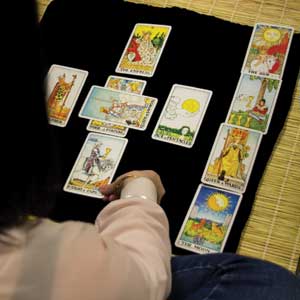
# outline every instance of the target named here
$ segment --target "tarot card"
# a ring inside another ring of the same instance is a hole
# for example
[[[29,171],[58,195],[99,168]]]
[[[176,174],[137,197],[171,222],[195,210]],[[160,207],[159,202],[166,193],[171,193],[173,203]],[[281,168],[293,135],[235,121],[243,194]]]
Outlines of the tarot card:
[[[274,79],[253,75],[245,74],[241,74],[241,76],[236,90],[226,119],[226,123],[256,130],[265,134],[267,133],[277,98],[278,93],[281,85],[281,80]]]
[[[80,117],[90,119],[109,122],[135,129],[141,130],[145,130],[147,126],[157,102],[156,98],[128,93],[97,86],[92,86],[79,114]]]
[[[146,85],[146,81],[144,80],[135,79],[126,77],[112,75],[110,76],[109,76],[106,82],[105,87],[110,88],[116,90],[142,95],[145,87]]]
[[[261,142],[262,134],[256,131],[226,124],[221,124],[211,152],[205,169],[202,178],[202,182],[207,184],[242,193],[245,191],[252,169],[260,143]]]
[[[49,123],[57,126],[64,127],[66,126],[83,86],[86,79],[88,75],[87,71],[54,64],[50,68],[46,78],[46,91],[47,107]]]
[[[210,187],[200,184],[194,197],[179,233],[175,242],[177,247],[201,254],[222,252],[226,243],[228,237],[237,212],[242,198],[242,195],[227,191],[222,189]]]
[[[117,90],[140,94],[144,93],[143,92],[147,81],[117,76],[109,76],[106,82],[105,87]],[[87,130],[92,131],[104,133],[112,135],[117,136],[125,137],[128,131],[128,128],[120,125],[113,124],[109,122],[100,121],[96,120],[90,120],[87,126]]]
[[[182,85],[174,84],[163,109],[152,135],[152,138],[158,140],[174,144],[185,147],[191,148],[194,143],[212,94],[211,90],[206,90]]]
[[[141,76],[151,77],[154,73],[161,55],[166,44],[169,34],[171,30],[171,26],[151,24],[145,24],[139,23],[135,25],[116,69],[117,73],[133,74]]]
[[[292,27],[262,23],[257,23],[254,27],[245,58],[242,69],[242,73],[248,73],[253,75],[264,76],[275,79],[281,79],[283,75],[285,65],[294,30]]]
[[[99,190],[100,186],[111,182],[127,144],[127,139],[94,133],[89,133],[84,143],[73,167],[64,187],[64,191],[83,195],[98,198],[102,198],[102,195]]]

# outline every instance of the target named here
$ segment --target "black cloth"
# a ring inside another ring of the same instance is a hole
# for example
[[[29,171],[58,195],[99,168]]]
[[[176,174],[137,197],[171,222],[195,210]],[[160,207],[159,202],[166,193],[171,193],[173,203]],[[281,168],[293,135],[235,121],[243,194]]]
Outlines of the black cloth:
[[[65,182],[88,133],[86,129],[88,120],[77,117],[78,113],[89,90],[92,85],[104,85],[108,76],[115,74],[115,69],[134,26],[137,23],[147,23],[171,25],[172,30],[153,77],[124,76],[144,79],[148,82],[143,94],[158,98],[158,103],[146,131],[141,131],[130,129],[127,135],[129,142],[117,170],[115,177],[127,171],[137,169],[155,169],[160,175],[167,191],[162,205],[170,221],[170,234],[173,245],[173,252],[179,254],[187,254],[187,251],[175,247],[174,242],[198,186],[220,124],[225,121],[240,75],[253,27],[233,23],[180,8],[161,8],[115,0],[111,1],[87,0],[80,1],[68,0],[54,0],[48,7],[41,22],[41,32],[46,70],[54,63],[89,71],[89,75],[66,128],[53,127],[56,137],[62,172],[62,187]],[[240,235],[249,216],[257,188],[276,141],[283,126],[290,107],[300,63],[300,41],[298,33],[293,39],[283,77],[283,81],[267,135],[263,136],[250,179],[224,250],[226,252],[235,252],[239,243]],[[195,143],[191,149],[153,140],[151,135],[173,84],[174,83],[211,90],[213,94]],[[71,219],[93,222],[97,214],[104,206],[101,200],[64,192],[61,187],[56,208],[51,217],[60,221]]]

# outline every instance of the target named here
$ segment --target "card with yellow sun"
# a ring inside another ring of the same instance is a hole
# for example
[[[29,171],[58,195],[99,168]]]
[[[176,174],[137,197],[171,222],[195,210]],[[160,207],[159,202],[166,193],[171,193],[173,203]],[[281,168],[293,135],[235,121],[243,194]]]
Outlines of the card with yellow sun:
[[[242,73],[246,73],[259,76],[265,76],[274,79],[281,79],[283,74],[294,30],[292,27],[277,25],[262,23],[257,23],[254,27],[245,58],[242,69]]]
[[[231,228],[242,198],[242,195],[224,190],[219,188],[215,188],[200,184],[194,197],[178,235],[175,244],[177,247],[201,254],[222,252],[226,243]]]
[[[169,95],[152,135],[153,139],[170,143],[189,148],[193,146],[211,97],[213,91],[193,87],[176,84],[174,84]]]

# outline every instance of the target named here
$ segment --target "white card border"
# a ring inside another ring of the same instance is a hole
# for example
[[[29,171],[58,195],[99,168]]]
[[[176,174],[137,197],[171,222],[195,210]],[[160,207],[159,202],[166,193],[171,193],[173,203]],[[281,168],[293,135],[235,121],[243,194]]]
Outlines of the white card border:
[[[70,118],[76,103],[79,97],[83,87],[85,83],[89,73],[87,70],[80,69],[66,66],[56,64],[52,64],[48,71],[46,78],[46,82],[48,80],[48,76],[53,69],[56,68],[66,69],[71,71],[73,70],[74,71],[83,73],[84,75],[83,79],[77,91],[76,96],[70,108],[70,111],[67,118],[66,118],[65,122],[61,124],[57,123],[54,121],[48,116],[48,123],[55,126],[62,127],[66,127]],[[46,104],[48,109],[48,99],[46,99],[47,100]]]
[[[279,79],[272,78],[261,76],[245,73],[241,73],[238,83],[238,84],[234,93],[231,104],[226,117],[225,122],[226,124],[234,126],[238,126],[239,125],[235,125],[228,123],[228,121],[230,118],[230,114],[233,108],[233,106],[235,102],[237,94],[241,85],[243,76],[254,76],[271,80],[278,80],[279,83],[278,86],[271,108],[269,111],[269,116],[268,121],[266,126],[265,131],[261,131],[250,128],[245,127],[243,126],[239,126],[240,127],[254,131],[259,132],[265,135],[266,134],[267,134],[271,121],[273,114],[277,101],[281,86],[283,80]]]
[[[115,174],[128,143],[128,139],[109,135],[101,134],[102,133],[89,132],[86,137],[83,144],[82,145],[79,153],[74,163],[66,181],[63,188],[64,191],[67,192],[81,195],[94,198],[98,198],[102,199],[104,197],[103,196],[100,192],[99,196],[91,194],[89,194],[74,190],[75,191],[67,189],[67,186],[70,179],[74,171],[79,159],[80,159],[87,142],[92,134],[100,137],[104,137],[106,138],[122,140],[124,143],[119,154],[119,156],[116,162],[115,167],[112,173],[111,174],[108,184],[111,183]]]
[[[134,129],[142,131],[146,130],[152,115],[155,109],[158,99],[153,97],[131,93],[110,89],[106,87],[96,86],[98,85],[92,85],[87,95],[81,108],[78,116],[85,119],[94,120],[107,121],[105,120],[92,118],[84,115],[82,115],[82,112],[94,88],[98,88],[107,90],[122,94],[124,94],[132,96],[138,96],[151,99],[153,102],[151,109],[150,109],[148,118],[146,120],[145,124],[142,128],[129,125],[126,125],[126,126],[122,123],[117,122],[109,121],[110,123],[115,124]]]
[[[172,26],[168,25],[155,24],[149,23],[136,23],[132,31],[120,58],[116,68],[115,71],[117,73],[134,75],[148,77],[152,77],[154,74],[156,70],[158,63],[160,60],[162,54],[165,47],[170,34],[172,29]],[[119,70],[122,59],[124,56],[132,38],[137,26],[153,26],[169,28],[168,34],[166,35],[165,39],[164,44],[160,52],[158,58],[157,56],[156,62],[151,73],[149,74],[144,74],[136,72],[125,71]]]
[[[244,193],[247,187],[249,179],[251,175],[253,168],[261,142],[263,134],[260,132],[238,126],[225,123],[221,123],[217,134],[210,152],[209,157],[206,163],[206,165],[201,178],[201,182],[204,184],[211,186],[219,187],[219,188],[235,192],[239,194]],[[224,126],[228,126],[232,128],[238,128],[243,130],[247,130],[251,132],[253,132],[259,135],[258,141],[256,147],[256,148],[253,153],[253,155],[250,166],[249,167],[249,171],[245,180],[244,185],[242,190],[238,190],[233,188],[223,186],[223,185],[216,183],[207,182],[204,178],[206,173],[208,169],[209,163],[211,160],[217,144],[218,139],[219,140],[222,129]]]
[[[241,70],[241,73],[264,77],[267,77],[271,79],[277,79],[282,80],[283,75],[285,70],[285,67],[287,60],[290,48],[294,33],[295,30],[294,27],[283,25],[274,24],[270,23],[259,22],[254,24],[253,28],[249,42]],[[263,76],[265,75],[259,75],[251,73],[250,72],[245,70],[248,54],[250,50],[251,45],[258,25],[262,25],[275,27],[279,27],[289,29],[291,29],[291,34],[284,62],[283,63],[281,74],[275,76],[273,75],[269,75]]]
[[[214,93],[210,90],[204,89],[190,86],[178,84],[173,84],[165,103],[160,115],[160,116],[151,135],[152,139],[163,142],[168,143],[187,148],[192,148],[197,138],[197,136],[204,118],[209,104],[213,94]],[[157,137],[155,137],[155,133],[163,117],[166,108],[170,100],[171,96],[173,92],[176,87],[181,87],[193,90],[208,92],[208,99],[205,105],[205,107],[202,113],[202,115],[196,128],[194,137],[191,145],[187,145],[181,144],[177,142],[172,141],[168,141]]]
[[[211,186],[207,185],[201,183],[197,188],[192,201],[186,214],[185,217],[175,241],[175,245],[176,247],[191,251],[199,254],[214,253],[222,253],[226,244],[228,238],[237,213],[243,196],[242,194],[226,190],[226,189]],[[203,187],[214,189],[217,191],[221,191],[233,194],[239,196],[239,198],[233,214],[233,216],[228,227],[228,229],[224,238],[222,244],[220,251],[220,252],[200,246],[203,248],[208,250],[206,252],[195,249],[191,249],[190,247],[184,245],[180,245],[179,242],[187,221],[193,208],[199,194],[202,188]]]

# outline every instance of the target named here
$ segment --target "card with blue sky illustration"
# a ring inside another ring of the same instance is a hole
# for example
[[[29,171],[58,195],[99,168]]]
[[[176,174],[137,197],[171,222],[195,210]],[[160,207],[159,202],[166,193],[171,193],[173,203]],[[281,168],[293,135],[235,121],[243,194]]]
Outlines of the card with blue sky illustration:
[[[197,190],[177,237],[175,244],[177,247],[201,254],[222,252],[224,248],[237,212],[243,195],[221,189],[200,184]]]

